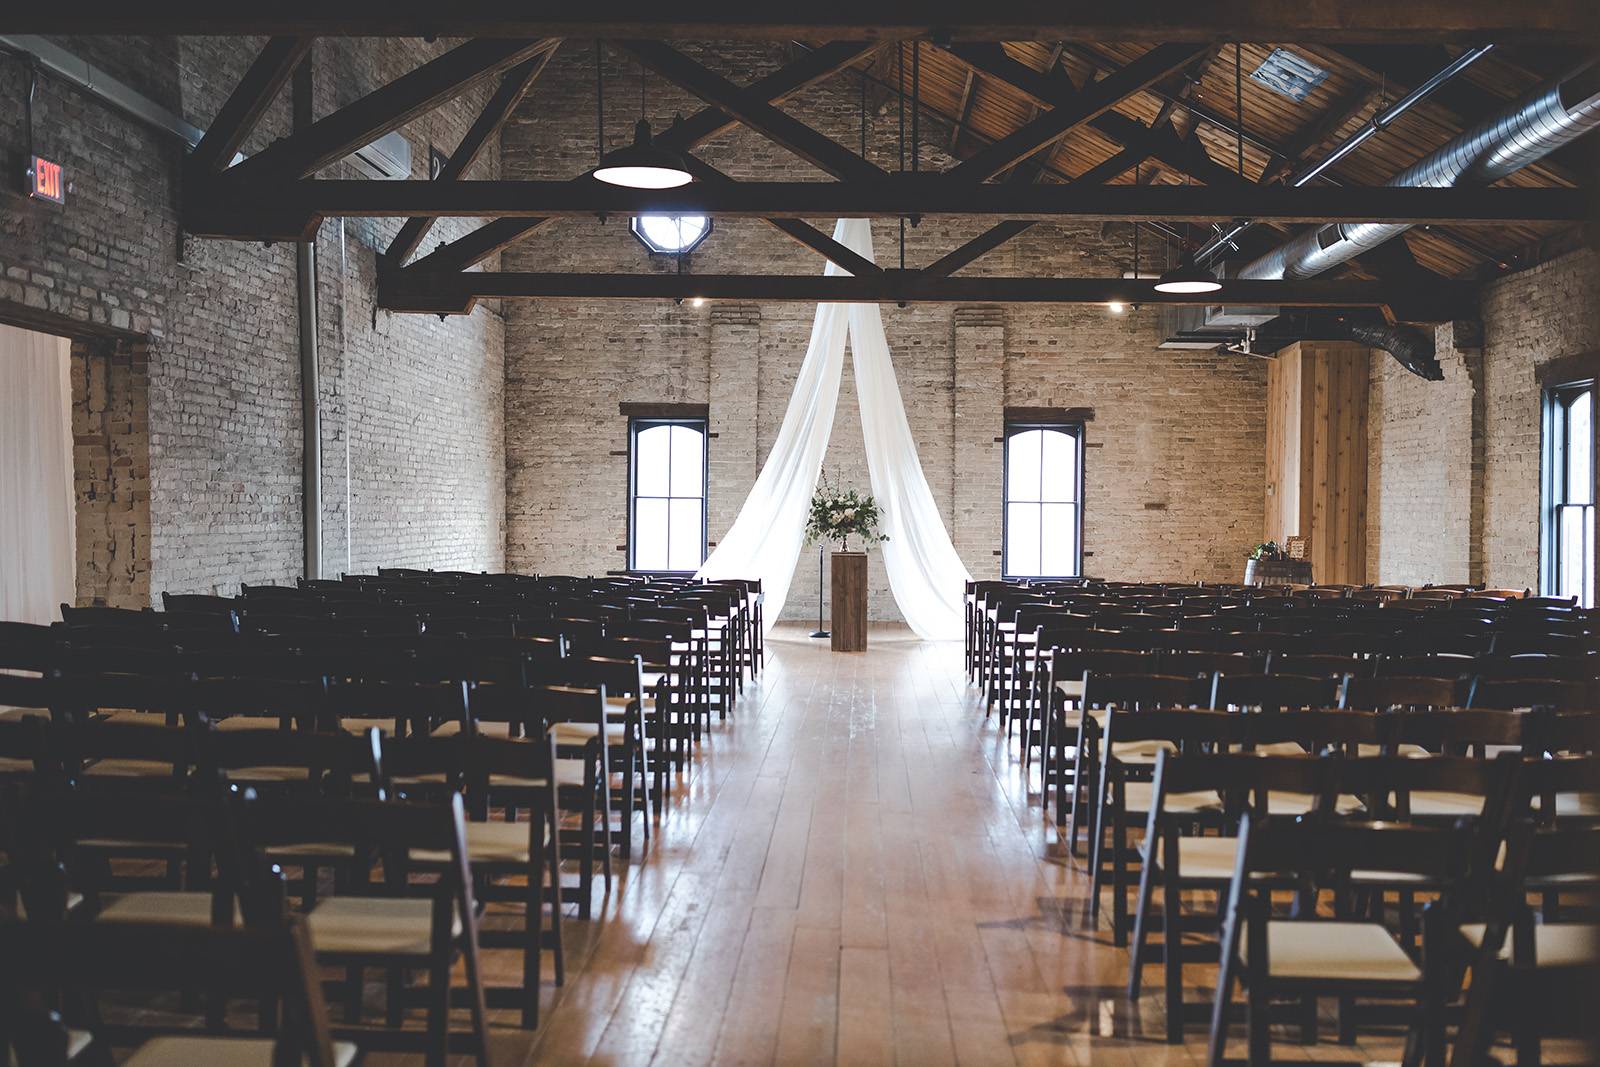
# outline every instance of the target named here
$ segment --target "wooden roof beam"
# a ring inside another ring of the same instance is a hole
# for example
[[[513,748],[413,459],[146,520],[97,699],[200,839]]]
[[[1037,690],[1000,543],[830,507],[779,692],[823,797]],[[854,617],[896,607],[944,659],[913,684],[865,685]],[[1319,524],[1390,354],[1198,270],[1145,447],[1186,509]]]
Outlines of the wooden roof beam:
[[[789,64],[757,80],[746,90],[773,104],[835,74],[877,50],[878,44],[858,41],[841,41],[822,45]],[[419,259],[416,264],[432,269],[459,270],[469,268],[550,222],[542,218],[497,218]],[[660,133],[657,142],[675,150],[685,151],[739,124],[737,118],[714,106],[705,108]]]
[[[478,299],[717,299],[743,301],[881,303],[1043,303],[1237,304],[1294,307],[1377,307],[1396,320],[1424,322],[1460,318],[1475,306],[1474,286],[1458,283],[1413,288],[1359,280],[1225,281],[1222,290],[1206,294],[1176,294],[1156,292],[1153,281],[1107,278],[932,277],[916,270],[885,270],[868,277],[805,275],[600,274],[507,272],[439,272],[408,270],[382,272],[379,279],[379,306],[396,311],[454,314],[467,314]]]
[[[436,179],[442,181],[460,180],[521,100],[557,50],[553,47],[543,54],[508,71],[497,88],[445,164]],[[434,221],[431,217],[421,216],[408,219],[384,253],[397,264],[402,263],[413,254],[426,236]]]
[[[831,139],[761,99],[761,94],[740,88],[722,76],[673,48],[660,42],[643,40],[622,40],[614,43],[666,79],[735,117],[743,124],[797,155],[822,171],[840,179],[870,181],[885,177],[887,172]]]
[[[917,5],[865,1],[811,5],[744,3],[689,0],[664,6],[629,0],[593,0],[589,3],[507,5],[501,0],[454,0],[446,5],[428,0],[281,0],[272,4],[222,4],[209,0],[157,0],[137,5],[118,0],[59,0],[50,4],[10,4],[0,19],[0,32],[56,34],[432,36],[447,37],[625,37],[692,40],[907,39],[944,34],[955,40],[1043,41],[1068,40],[1155,43],[1231,40],[1309,42],[1477,42],[1485,40],[1561,46],[1600,42],[1600,14],[1592,0],[1550,0],[1518,5],[1496,0],[1415,0],[1402,4],[1344,0],[1291,4],[1276,0],[1150,0],[1137,4],[1063,4],[1056,0],[933,0]]]
[[[313,38],[305,36],[275,37],[268,40],[244,76],[225,102],[190,156],[190,165],[200,172],[221,171],[229,165],[243,143],[294,71],[310,52]]]
[[[466,42],[269,147],[226,172],[230,181],[261,181],[272,178],[303,178],[451,99],[481,79],[492,76],[556,46],[553,40],[487,40]]]

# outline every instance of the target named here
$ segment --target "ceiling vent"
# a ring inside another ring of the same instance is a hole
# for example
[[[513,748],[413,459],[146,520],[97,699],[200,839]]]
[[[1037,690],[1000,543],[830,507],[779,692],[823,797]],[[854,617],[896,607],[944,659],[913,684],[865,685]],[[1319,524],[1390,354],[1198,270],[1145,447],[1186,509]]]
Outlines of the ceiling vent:
[[[394,131],[363,147],[345,158],[357,171],[366,177],[378,180],[402,180],[411,178],[411,144],[399,131]]]
[[[1329,72],[1294,53],[1281,48],[1275,48],[1257,69],[1250,74],[1251,79],[1296,102],[1304,102],[1311,92],[1327,79]]]
[[[1204,326],[1209,329],[1235,329],[1260,326],[1278,316],[1282,309],[1272,305],[1209,305],[1204,308]],[[1218,274],[1224,281],[1236,278],[1240,266],[1239,262],[1230,260],[1221,264]]]

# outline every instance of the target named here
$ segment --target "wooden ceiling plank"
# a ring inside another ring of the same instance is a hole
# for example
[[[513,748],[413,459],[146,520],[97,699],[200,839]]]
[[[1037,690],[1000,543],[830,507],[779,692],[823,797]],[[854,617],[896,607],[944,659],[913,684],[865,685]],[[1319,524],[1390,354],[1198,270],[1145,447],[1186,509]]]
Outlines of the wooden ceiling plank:
[[[1114,74],[1083,89],[1075,97],[988,146],[948,172],[952,180],[972,182],[984,181],[1043,147],[1057,141],[1068,132],[1110,110],[1118,103],[1193,61],[1201,50],[1189,45],[1159,45]],[[1059,89],[1051,96],[1059,97]]]

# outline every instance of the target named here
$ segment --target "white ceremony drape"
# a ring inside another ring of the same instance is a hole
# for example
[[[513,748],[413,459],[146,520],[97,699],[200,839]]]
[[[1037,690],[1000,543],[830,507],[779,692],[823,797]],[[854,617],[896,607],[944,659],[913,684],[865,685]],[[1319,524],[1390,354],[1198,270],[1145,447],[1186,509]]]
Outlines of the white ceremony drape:
[[[59,604],[75,600],[75,515],[70,378],[70,342],[64,338],[0,325],[0,620],[45,624],[59,619]]]
[[[766,598],[765,617],[769,628],[780,615],[804,539],[804,524],[834,422],[847,328],[853,360],[872,492],[880,505],[887,541],[880,547],[895,600],[908,624],[923,639],[953,639],[961,635],[963,583],[970,578],[951,543],[924,476],[898,387],[878,306],[819,304],[807,353],[774,447],[732,527],[698,573],[704,578],[760,578]],[[874,259],[869,220],[840,219],[833,237],[870,261]],[[826,274],[845,273],[830,262]]]

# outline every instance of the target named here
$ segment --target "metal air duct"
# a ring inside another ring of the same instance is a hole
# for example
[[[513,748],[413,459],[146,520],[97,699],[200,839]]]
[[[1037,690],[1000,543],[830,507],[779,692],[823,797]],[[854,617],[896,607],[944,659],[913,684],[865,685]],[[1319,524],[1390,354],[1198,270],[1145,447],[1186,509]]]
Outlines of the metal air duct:
[[[1388,186],[1445,188],[1460,185],[1488,185],[1532,163],[1600,125],[1600,65],[1591,65],[1562,81],[1548,85],[1511,104],[1461,134],[1388,181]],[[1254,280],[1302,279],[1317,275],[1381,244],[1410,228],[1407,224],[1331,224],[1305,232],[1241,267],[1238,278]]]

